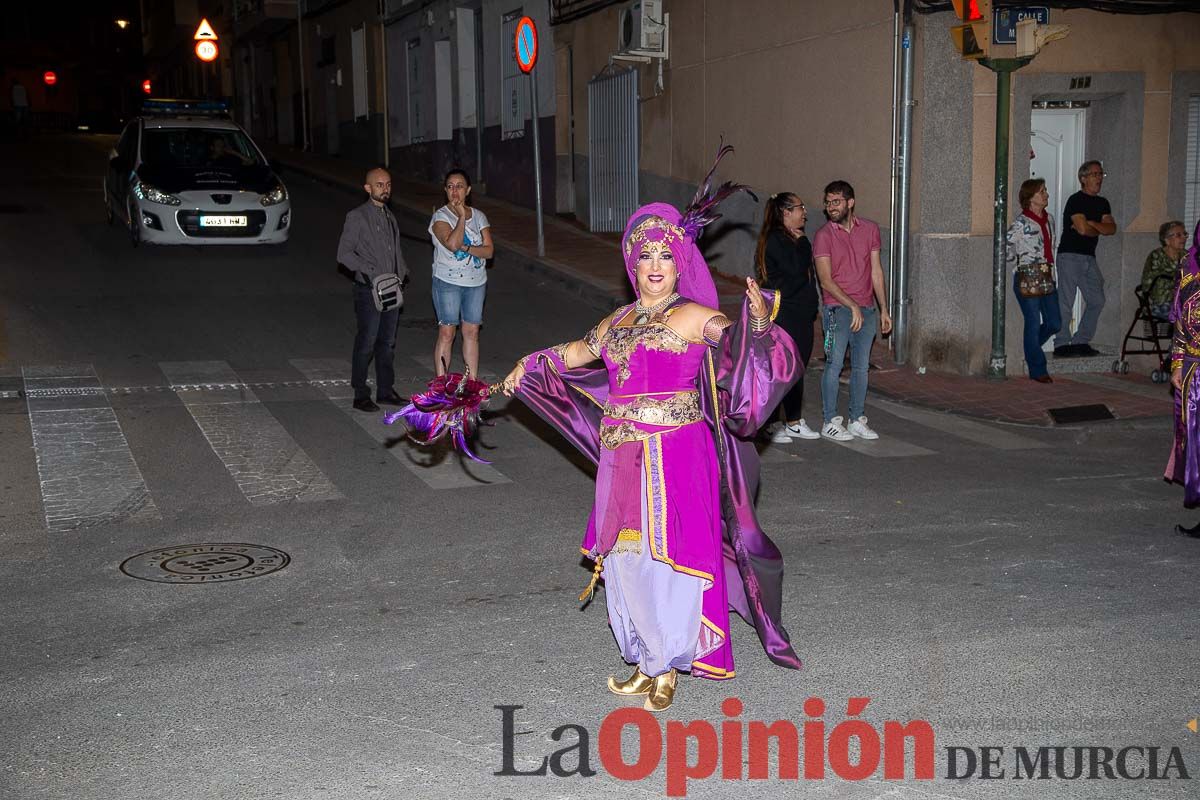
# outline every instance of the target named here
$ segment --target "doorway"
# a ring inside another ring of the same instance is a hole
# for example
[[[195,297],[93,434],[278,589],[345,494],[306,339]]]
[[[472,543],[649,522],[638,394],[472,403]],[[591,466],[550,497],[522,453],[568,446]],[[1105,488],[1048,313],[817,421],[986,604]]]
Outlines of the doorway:
[[[1030,178],[1044,178],[1050,198],[1049,210],[1054,214],[1056,233],[1059,237],[1064,226],[1068,224],[1062,213],[1068,197],[1079,189],[1077,170],[1084,159],[1086,135],[1086,107],[1044,108],[1039,102],[1032,111],[1030,138]],[[1062,321],[1074,333],[1082,313],[1082,296],[1078,291],[1073,301],[1071,319]],[[1054,339],[1045,344],[1044,350],[1052,351]],[[1057,248],[1057,241],[1052,245]]]

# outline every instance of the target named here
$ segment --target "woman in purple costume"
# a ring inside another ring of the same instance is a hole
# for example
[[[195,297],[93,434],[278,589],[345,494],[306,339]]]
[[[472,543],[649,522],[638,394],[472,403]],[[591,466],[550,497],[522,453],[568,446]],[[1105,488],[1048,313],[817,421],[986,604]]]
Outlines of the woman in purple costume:
[[[711,199],[707,179],[685,216],[667,204],[644,205],[629,220],[621,243],[627,272],[639,300],[608,315],[580,340],[538,351],[523,358],[504,381],[505,392],[514,393],[598,465],[595,502],[581,549],[595,565],[591,589],[603,575],[610,626],[625,661],[637,666],[629,679],[608,678],[608,689],[621,696],[645,696],[644,708],[659,712],[672,704],[678,671],[709,679],[730,679],[735,673],[729,634],[730,607],[754,624],[769,657],[783,667],[801,666],[780,623],[782,557],[758,526],[752,509],[759,471],[753,435],[803,369],[791,338],[772,323],[778,300],[748,277],[741,321],[733,322],[717,310],[716,286],[694,241],[718,199],[738,188],[728,184]]]
[[[1182,266],[1179,282],[1170,316],[1175,328],[1171,352],[1172,384],[1175,389],[1175,431],[1174,442],[1164,477],[1169,481],[1184,485],[1184,506],[1191,509],[1200,506],[1200,377],[1197,373],[1200,366],[1200,222],[1193,235],[1193,243]],[[1200,539],[1200,523],[1190,528],[1176,527],[1177,532]]]

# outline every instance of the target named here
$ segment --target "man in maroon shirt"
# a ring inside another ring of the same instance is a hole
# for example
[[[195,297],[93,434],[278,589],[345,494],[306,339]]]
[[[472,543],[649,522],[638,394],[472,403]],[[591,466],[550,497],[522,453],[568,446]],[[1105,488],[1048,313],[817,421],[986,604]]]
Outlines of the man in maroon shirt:
[[[817,274],[824,294],[823,317],[826,363],[821,382],[823,413],[822,438],[846,442],[853,438],[878,439],[878,434],[869,427],[865,409],[870,350],[877,329],[885,335],[891,331],[892,321],[889,314],[880,255],[881,243],[879,228],[875,223],[855,215],[854,187],[844,181],[834,181],[825,188],[824,205],[828,222],[816,234],[813,241],[813,252]],[[849,426],[843,425],[843,416],[837,416],[839,381],[847,347],[851,355],[851,375],[849,389]]]

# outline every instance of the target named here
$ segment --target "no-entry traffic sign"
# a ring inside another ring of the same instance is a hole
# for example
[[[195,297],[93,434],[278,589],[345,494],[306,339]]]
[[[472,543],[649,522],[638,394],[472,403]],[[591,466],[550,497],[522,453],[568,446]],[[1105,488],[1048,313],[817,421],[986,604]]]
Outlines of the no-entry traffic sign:
[[[514,45],[516,60],[518,65],[522,72],[527,74],[531,72],[536,64],[538,52],[538,42],[535,24],[530,17],[524,16],[518,22],[515,30]]]

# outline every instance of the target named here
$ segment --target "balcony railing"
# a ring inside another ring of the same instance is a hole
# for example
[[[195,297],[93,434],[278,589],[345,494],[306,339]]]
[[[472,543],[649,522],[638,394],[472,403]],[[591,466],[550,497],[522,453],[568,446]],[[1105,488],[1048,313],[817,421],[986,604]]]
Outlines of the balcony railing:
[[[267,36],[279,32],[296,21],[298,0],[236,0],[233,6],[234,32],[236,38]]]
[[[622,1],[623,0],[551,0],[550,21],[551,26],[575,20]]]

